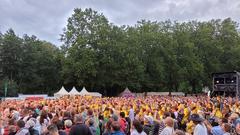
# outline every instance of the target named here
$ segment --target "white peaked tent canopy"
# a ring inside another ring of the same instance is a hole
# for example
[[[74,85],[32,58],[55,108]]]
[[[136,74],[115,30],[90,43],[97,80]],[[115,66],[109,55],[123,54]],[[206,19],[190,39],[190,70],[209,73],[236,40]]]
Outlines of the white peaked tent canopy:
[[[102,97],[102,94],[101,94],[97,92],[88,92],[84,86],[82,90],[81,89],[80,95],[85,96],[89,96]]]
[[[58,92],[54,93],[54,97],[60,97],[65,95],[69,95],[69,93],[65,90],[66,89],[62,86],[60,90]]]
[[[90,94],[86,89],[84,86],[80,93],[80,95],[85,96],[89,96]]]
[[[80,92],[77,91],[75,87],[73,87],[71,91],[68,93],[71,95],[80,95]]]

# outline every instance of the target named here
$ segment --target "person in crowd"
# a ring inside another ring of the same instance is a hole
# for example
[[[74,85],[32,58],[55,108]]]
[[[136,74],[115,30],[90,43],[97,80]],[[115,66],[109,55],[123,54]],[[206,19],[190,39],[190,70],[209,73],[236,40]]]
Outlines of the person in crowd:
[[[40,130],[40,134],[44,133],[46,130],[49,124],[50,124],[48,115],[47,111],[43,110],[42,109],[41,115],[37,118],[39,122],[39,126],[41,127]]]
[[[12,118],[9,120],[8,119],[7,126],[3,127],[2,124],[3,126],[3,121],[1,125],[2,127],[2,133],[3,135],[7,135],[11,134],[12,135],[16,134],[17,129],[16,124],[16,120]]]
[[[170,113],[168,112],[164,112],[162,119],[159,124],[159,128],[158,133],[161,134],[161,133],[164,129],[166,126],[164,120],[168,117],[170,117]]]
[[[205,124],[209,132],[213,135],[223,135],[224,134],[224,130],[222,124],[227,123],[228,123],[228,120],[224,118],[222,119],[218,119],[218,126],[214,126],[214,128],[208,121],[204,121]]]
[[[160,134],[161,135],[173,135],[174,131],[174,121],[171,117],[167,117],[164,121],[164,122],[166,126]]]
[[[47,135],[59,135],[58,129],[56,125],[54,124],[52,124],[47,127],[48,132]]]
[[[97,130],[95,126],[94,125],[94,120],[93,119],[89,119],[87,123],[88,123],[88,127],[89,127],[92,134],[92,135],[96,135],[96,131],[97,133],[96,129]]]
[[[154,117],[150,116],[145,115],[144,118],[144,124],[143,122],[144,126],[143,128],[145,133],[148,134],[152,134],[154,127],[153,122],[153,118]]]
[[[223,135],[231,135],[230,131],[231,133],[231,125],[228,123],[224,123],[222,124],[223,128],[222,126],[224,133]]]
[[[173,135],[186,135],[185,132],[184,132],[180,130],[176,130]]]
[[[66,120],[64,121],[65,131],[67,135],[69,135],[69,133],[73,123],[72,122],[72,121],[68,119],[69,120]]]
[[[193,135],[208,135],[208,132],[206,127],[204,123],[203,124],[204,119],[202,118],[197,114],[192,114],[190,117],[190,118],[196,126],[194,129]]]
[[[104,124],[105,126],[104,116],[100,114],[99,113],[99,117],[98,120],[99,118],[99,123],[100,135],[102,135],[104,131]]]
[[[131,135],[147,135],[143,130],[143,126],[140,121],[135,119],[133,122],[133,129],[131,133]]]
[[[103,135],[111,135],[112,130],[111,129],[111,125],[113,121],[111,118],[106,124],[105,127],[105,131],[104,129]]]
[[[123,131],[122,133],[121,131],[121,127],[119,122],[115,121],[113,121],[111,125],[111,129],[112,131],[111,135],[124,135]]]
[[[240,124],[240,121],[239,114],[235,113],[232,113],[229,118],[229,123],[230,123],[234,126],[232,127],[236,127],[239,122]]]
[[[120,112],[120,120],[119,118],[120,128],[121,132],[122,132],[126,134],[127,132],[127,124],[128,124],[125,118],[125,113],[124,112]]]
[[[84,124],[82,116],[78,114],[77,113],[74,117],[74,124],[71,129],[69,133],[69,135],[79,135],[80,132],[81,134],[82,135],[92,135],[91,131],[88,126]]]
[[[22,120],[18,120],[17,123],[17,129],[18,129],[16,133],[16,135],[29,135],[29,131],[26,127],[25,129],[25,122]]]
[[[56,125],[58,129],[59,135],[67,135],[64,129],[64,122],[63,124],[61,120],[58,120],[56,123]]]
[[[21,114],[22,114],[22,115],[20,119],[24,121],[26,123],[30,116],[29,111],[30,110],[26,108],[24,109],[23,110]]]
[[[30,135],[40,135],[38,130],[35,129],[35,127],[36,123],[34,118],[29,119],[26,123],[25,126],[29,131]]]
[[[133,122],[135,117],[135,113],[133,107],[133,105],[130,105],[129,116],[129,117],[131,120],[131,122]]]

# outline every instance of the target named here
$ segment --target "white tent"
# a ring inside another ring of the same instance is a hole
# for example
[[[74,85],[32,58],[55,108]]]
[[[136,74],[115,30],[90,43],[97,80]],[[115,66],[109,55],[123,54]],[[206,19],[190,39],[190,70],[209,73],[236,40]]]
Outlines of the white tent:
[[[88,96],[91,95],[85,88],[84,86],[80,93],[80,95],[84,96]]]
[[[90,92],[91,96],[98,97],[102,97],[102,94],[101,94],[97,92]]]
[[[68,93],[71,95],[80,95],[80,92],[77,91],[75,87],[73,87],[71,91]]]
[[[80,95],[85,96],[89,96],[102,97],[102,94],[101,94],[97,92],[88,92],[84,86],[82,90],[81,89]]]
[[[65,90],[66,89],[62,86],[60,90],[58,92],[54,93],[54,97],[60,97],[65,95],[69,95],[69,93]]]

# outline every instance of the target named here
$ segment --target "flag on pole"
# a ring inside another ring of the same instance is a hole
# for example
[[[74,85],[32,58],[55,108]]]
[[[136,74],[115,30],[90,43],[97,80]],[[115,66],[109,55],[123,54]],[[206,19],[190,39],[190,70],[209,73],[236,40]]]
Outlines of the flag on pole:
[[[7,94],[8,84],[6,80],[5,82],[4,89],[4,95],[6,98]]]

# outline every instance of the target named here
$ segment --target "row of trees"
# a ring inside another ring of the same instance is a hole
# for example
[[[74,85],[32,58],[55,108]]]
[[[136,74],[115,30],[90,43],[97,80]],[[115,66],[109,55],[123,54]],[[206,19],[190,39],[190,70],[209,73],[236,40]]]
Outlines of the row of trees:
[[[12,96],[18,93],[50,93],[50,90],[57,89],[60,84],[61,57],[60,59],[61,54],[60,49],[50,43],[43,41],[38,40],[37,37],[25,35],[21,38],[16,35],[12,29],[10,29],[4,34],[0,34],[0,75],[1,79],[0,80],[1,92],[3,95],[4,84],[7,83],[8,85],[8,95]]]
[[[110,23],[104,15],[90,9],[75,9],[73,15],[68,19],[68,23],[61,36],[62,46],[58,48],[50,43],[38,40],[35,36],[29,36],[25,35],[21,38],[15,35],[12,29],[0,36],[0,47],[1,57],[2,77],[10,80],[14,82],[20,92],[32,93],[34,89],[36,93],[43,92],[52,93],[63,84],[68,87],[77,86],[87,86],[88,90],[99,91],[104,94],[111,95],[115,95],[126,86],[137,92],[148,91],[174,91],[197,92],[204,86],[211,86],[211,73],[216,72],[240,70],[240,36],[238,24],[229,18],[222,20],[213,20],[202,22],[197,21],[183,22],[172,21],[168,20],[163,22],[155,22],[143,20],[138,22],[133,26],[118,26]]]

